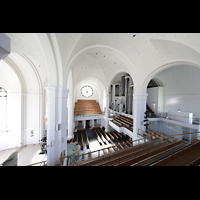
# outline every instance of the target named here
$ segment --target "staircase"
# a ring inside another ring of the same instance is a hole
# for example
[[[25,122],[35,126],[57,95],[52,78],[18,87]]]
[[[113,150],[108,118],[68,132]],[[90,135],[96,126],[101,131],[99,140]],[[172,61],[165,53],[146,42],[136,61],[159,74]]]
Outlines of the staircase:
[[[151,108],[146,104],[146,111],[149,111],[147,113],[147,117],[150,118],[156,118],[157,116]]]

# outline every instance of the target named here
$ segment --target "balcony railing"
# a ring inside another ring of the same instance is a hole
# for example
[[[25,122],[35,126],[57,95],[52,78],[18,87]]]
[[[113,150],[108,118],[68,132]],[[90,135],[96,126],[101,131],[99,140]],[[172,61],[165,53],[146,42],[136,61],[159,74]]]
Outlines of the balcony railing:
[[[102,117],[100,116],[104,117],[106,115],[104,114],[96,114],[92,115],[80,115],[74,116],[74,118],[87,117],[87,118],[90,117]]]

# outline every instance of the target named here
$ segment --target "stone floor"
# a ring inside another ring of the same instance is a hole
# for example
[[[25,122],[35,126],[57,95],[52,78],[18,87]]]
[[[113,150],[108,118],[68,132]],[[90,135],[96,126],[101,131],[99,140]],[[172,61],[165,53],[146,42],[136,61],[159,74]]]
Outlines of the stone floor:
[[[27,147],[18,148],[14,148],[6,150],[0,151],[0,164],[4,162],[13,152],[18,151],[18,166],[24,166],[38,162],[40,162],[47,159],[47,155],[45,154],[39,154],[41,151],[41,145],[39,144],[33,144],[29,145],[25,146]]]

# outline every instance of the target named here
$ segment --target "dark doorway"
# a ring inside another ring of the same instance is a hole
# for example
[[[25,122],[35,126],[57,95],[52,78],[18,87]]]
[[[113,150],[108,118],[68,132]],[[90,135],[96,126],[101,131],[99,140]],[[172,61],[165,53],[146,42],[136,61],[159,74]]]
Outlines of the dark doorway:
[[[86,120],[86,128],[90,128],[90,120]]]

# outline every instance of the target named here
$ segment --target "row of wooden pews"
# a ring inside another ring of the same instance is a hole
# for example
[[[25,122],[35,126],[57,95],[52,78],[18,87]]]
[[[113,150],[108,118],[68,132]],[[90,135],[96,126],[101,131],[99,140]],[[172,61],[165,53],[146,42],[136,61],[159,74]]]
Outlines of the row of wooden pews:
[[[89,145],[89,140],[86,132],[80,131],[81,132],[77,132],[76,137],[76,139],[74,139],[74,143],[75,142],[78,144],[80,144],[81,148],[82,151],[84,148],[84,139],[83,139],[85,135],[86,141],[86,143],[85,144],[88,150],[90,148]],[[79,143],[79,138],[81,138],[80,141]]]
[[[122,127],[122,126],[130,130],[131,131],[133,131],[133,119],[122,115],[119,115],[117,118],[116,116],[112,122],[116,124],[117,126]]]
[[[105,155],[107,155],[114,152],[126,149],[130,147],[132,147],[132,143],[131,138],[130,138],[122,133],[120,133],[115,130],[116,131],[111,131],[106,133],[103,128],[98,127],[98,128],[95,129],[93,128],[94,133],[97,140],[100,146],[102,146],[102,152],[100,148],[100,151]],[[84,131],[77,132],[76,137],[75,139],[74,137],[75,142],[81,146],[81,150],[83,151],[80,157],[79,161],[80,163],[80,160],[84,161],[92,158],[92,152],[89,154],[84,152],[84,145],[88,147],[86,148],[90,150],[89,139],[86,132],[85,131]]]
[[[78,100],[76,104],[75,102],[74,115],[74,116],[81,115],[89,115],[102,114],[102,111],[101,110],[98,102],[95,101],[97,100]]]
[[[188,145],[185,149],[184,147],[181,151],[175,152],[170,156],[165,158],[158,162],[152,165],[153,166],[193,166],[195,165],[191,165],[198,159],[199,159],[200,155],[200,141],[191,145]]]
[[[138,166],[143,166],[152,165],[152,163],[156,163],[157,161],[162,159],[171,155],[172,152],[182,151],[181,150],[188,146],[189,145],[181,141],[173,143],[169,143],[166,141],[157,142],[153,141],[148,141],[148,142],[127,148],[123,151],[115,151],[115,152],[105,156],[97,158],[93,160],[89,160],[88,162],[80,163],[77,165],[84,166]],[[200,143],[199,143],[197,148],[196,149],[200,148]],[[159,161],[158,164],[159,166]]]
[[[151,143],[149,142],[141,144],[140,144],[136,146],[131,146],[128,148],[124,148],[119,142],[116,146],[116,143],[113,148],[115,148],[115,151],[113,153],[107,154],[103,156],[90,160],[83,162],[77,163],[77,166],[99,166],[104,164],[110,161],[118,158],[124,154],[126,154],[139,151],[140,150],[147,148],[149,146],[151,146]],[[118,150],[121,148],[124,150],[122,151]]]
[[[169,137],[157,132],[147,132],[149,133],[145,132],[144,131],[144,135],[152,137],[150,138],[154,140],[157,139],[158,139],[162,141],[163,140],[167,140],[172,143],[176,142],[177,141],[171,138],[169,138]]]
[[[94,129],[94,132],[97,140],[100,146],[105,147],[105,148],[100,149],[97,151],[101,151],[105,156],[108,155],[110,156],[113,153],[118,152],[122,150],[126,150],[133,146],[131,141],[129,137],[128,139],[123,133],[120,133],[116,131],[107,132],[107,133],[101,128],[96,128],[98,129]],[[77,165],[82,164],[80,163],[90,162],[90,160],[86,160],[86,161],[79,162]]]

